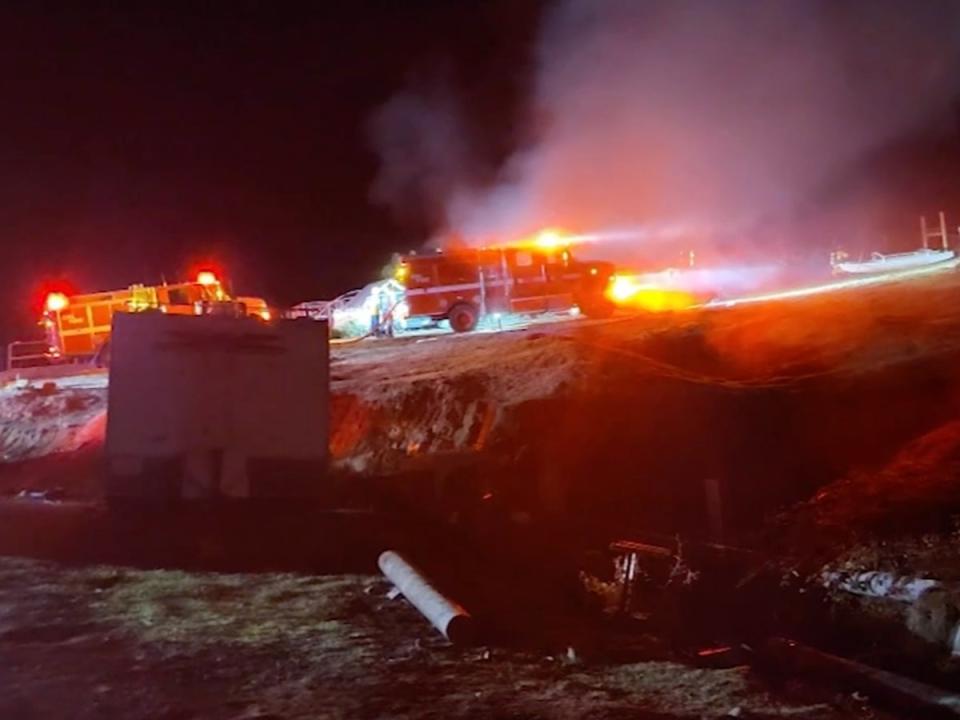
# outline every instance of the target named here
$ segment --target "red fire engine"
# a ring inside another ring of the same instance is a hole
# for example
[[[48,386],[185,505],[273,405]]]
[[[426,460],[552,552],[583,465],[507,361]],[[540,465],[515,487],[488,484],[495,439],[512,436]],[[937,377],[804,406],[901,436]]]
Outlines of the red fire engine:
[[[609,316],[615,307],[605,294],[614,272],[613,264],[604,262],[588,263],[575,261],[567,248],[504,247],[477,249],[460,249],[448,252],[421,255],[413,254],[401,257],[396,270],[396,278],[406,287],[407,317],[429,318],[434,321],[448,320],[453,331],[466,332],[474,329],[481,318],[488,314],[503,313],[535,314],[550,311],[566,311],[576,307],[585,314],[593,316]]]

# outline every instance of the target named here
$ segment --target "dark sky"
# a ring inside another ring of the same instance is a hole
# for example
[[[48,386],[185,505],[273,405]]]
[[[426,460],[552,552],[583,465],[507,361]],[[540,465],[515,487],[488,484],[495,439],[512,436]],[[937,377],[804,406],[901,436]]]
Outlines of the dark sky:
[[[301,6],[276,2],[154,3],[7,4],[0,12],[0,229],[3,252],[0,293],[5,310],[0,335],[10,335],[12,314],[26,322],[39,285],[58,277],[87,292],[180,276],[198,262],[211,259],[228,270],[236,290],[284,303],[332,296],[375,277],[392,252],[422,243],[429,228],[399,223],[367,199],[378,162],[367,139],[370,113],[413,78],[438,71],[470,110],[471,124],[490,154],[506,155],[514,141],[516,116],[530,78],[530,50],[541,5],[533,0],[445,1],[354,0]]]
[[[378,164],[368,136],[372,114],[400,90],[425,82],[453,92],[476,157],[493,169],[526,139],[535,37],[546,0],[358,0],[301,4],[234,0],[230,2],[80,3],[9,2],[0,7],[0,200],[0,341],[31,329],[42,285],[61,279],[82,292],[118,288],[137,282],[172,280],[209,261],[225,269],[238,293],[264,296],[279,305],[332,296],[375,278],[392,252],[420,245],[434,228],[414,211],[400,221],[368,199]],[[875,155],[868,176],[884,179],[898,197],[913,195],[917,201],[894,212],[913,228],[919,211],[932,213],[960,197],[955,179],[960,152],[956,124],[933,144],[916,139]]]

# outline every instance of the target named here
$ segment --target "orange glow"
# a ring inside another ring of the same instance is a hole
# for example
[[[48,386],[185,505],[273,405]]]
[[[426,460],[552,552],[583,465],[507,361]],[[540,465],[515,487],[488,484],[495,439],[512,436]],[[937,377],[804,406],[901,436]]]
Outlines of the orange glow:
[[[218,280],[216,274],[208,270],[200,271],[197,276],[196,282],[202,285],[208,286],[217,284]]]
[[[569,239],[565,237],[562,233],[555,229],[544,229],[535,235],[533,239],[533,245],[542,249],[555,249],[563,247],[569,244]]]
[[[546,228],[534,234],[518,239],[501,243],[496,243],[490,246],[496,248],[507,248],[538,249],[548,251],[563,250],[578,240],[576,237],[555,228]]]
[[[260,318],[265,321],[270,321],[272,317],[270,310],[265,308],[261,310],[260,309],[259,314]]]
[[[652,312],[674,311],[689,308],[696,304],[696,299],[690,294],[681,290],[661,287],[641,282],[635,276],[614,275],[606,292],[607,297],[617,305]]]
[[[69,304],[69,299],[64,293],[58,292],[52,292],[47,295],[45,302],[45,307],[48,312],[58,312],[66,308]]]

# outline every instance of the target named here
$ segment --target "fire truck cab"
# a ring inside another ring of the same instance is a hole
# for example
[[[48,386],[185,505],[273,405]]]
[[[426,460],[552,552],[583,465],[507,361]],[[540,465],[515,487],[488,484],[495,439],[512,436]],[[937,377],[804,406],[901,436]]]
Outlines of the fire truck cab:
[[[552,311],[567,311],[576,307],[589,316],[609,316],[615,307],[604,295],[614,271],[613,265],[605,262],[588,263],[575,261],[567,248],[504,247],[500,248],[465,249],[421,255],[413,254],[400,257],[395,276],[404,286],[408,317],[428,318],[434,321],[448,320],[455,333],[472,331],[481,318],[489,314],[504,313],[534,314]]]

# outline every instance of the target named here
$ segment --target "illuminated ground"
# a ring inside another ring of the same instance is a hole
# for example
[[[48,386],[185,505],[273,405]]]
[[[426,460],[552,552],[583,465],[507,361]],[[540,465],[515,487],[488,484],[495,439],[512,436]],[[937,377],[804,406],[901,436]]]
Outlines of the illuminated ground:
[[[842,552],[866,569],[887,565],[960,577],[950,557],[951,518],[960,513],[954,427],[960,396],[960,276],[950,274],[884,286],[677,313],[544,324],[499,334],[398,338],[339,346],[332,351],[332,449],[339,479],[381,481],[395,494],[424,498],[440,518],[479,536],[491,548],[531,526],[563,529],[547,539],[558,555],[572,548],[602,547],[611,539],[651,530],[757,546],[806,562],[810,571]],[[119,531],[91,506],[5,504],[0,510],[0,553],[69,560],[71,567],[7,559],[0,568],[0,662],[9,717],[59,717],[58,708],[76,708],[75,717],[521,717],[679,717],[719,716],[739,706],[743,716],[835,717],[858,710],[807,688],[772,692],[744,670],[695,670],[653,633],[632,660],[564,664],[562,643],[461,652],[445,647],[408,607],[384,599],[385,587],[372,576],[375,533],[347,534],[258,523],[244,547],[261,554],[248,566],[216,544],[221,525],[172,528],[147,543],[143,526]],[[87,377],[84,387],[6,386],[0,396],[0,450],[9,460],[0,473],[0,490],[52,490],[79,500],[97,500],[105,390]],[[183,562],[185,558],[232,572],[261,569],[290,545],[302,548],[293,565],[307,575],[209,575]],[[721,526],[706,522],[705,482],[720,488]],[[515,591],[552,597],[567,591],[531,575]],[[916,539],[930,533],[941,535],[923,554]],[[863,552],[881,538],[897,552]],[[155,573],[120,568],[133,564],[168,567]],[[287,541],[274,547],[260,539],[282,531]]]

